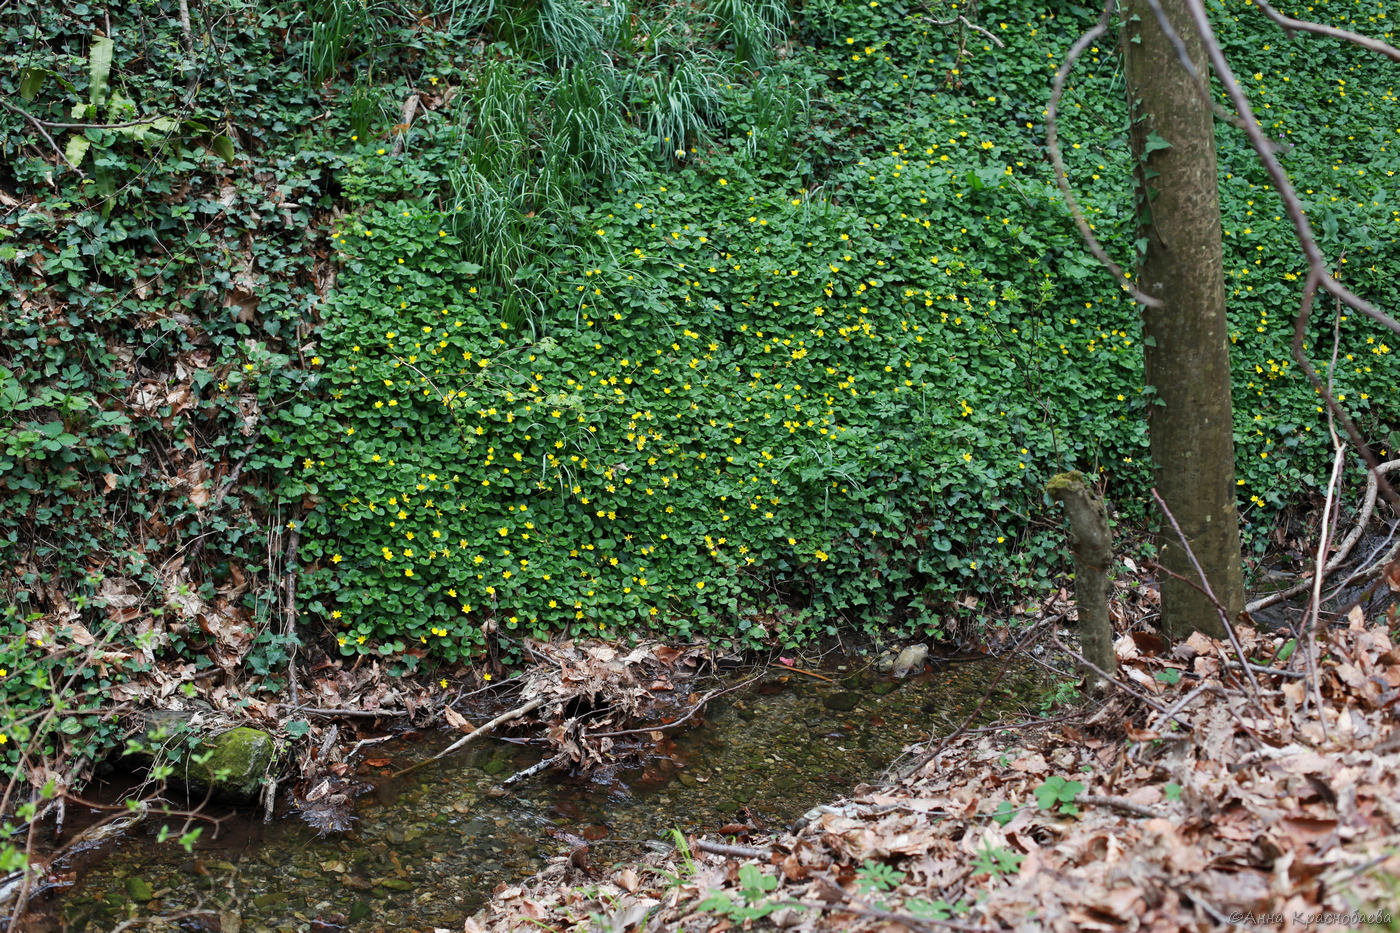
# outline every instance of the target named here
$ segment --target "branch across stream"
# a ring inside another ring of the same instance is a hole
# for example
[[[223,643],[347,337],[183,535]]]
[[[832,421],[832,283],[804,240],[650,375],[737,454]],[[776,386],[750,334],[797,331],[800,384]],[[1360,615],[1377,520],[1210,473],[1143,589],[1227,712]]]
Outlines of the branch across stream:
[[[907,749],[961,723],[980,701],[988,676],[984,663],[956,664],[897,682],[876,674],[863,657],[820,667],[831,682],[778,668],[697,679],[675,703],[678,717],[694,707],[688,698],[716,694],[681,727],[616,737],[615,742],[635,744],[633,756],[595,767],[588,778],[571,778],[552,768],[503,786],[508,779],[559,753],[484,736],[453,755],[432,760],[451,741],[440,733],[404,737],[372,748],[355,776],[370,789],[357,799],[351,832],[323,837],[294,817],[262,827],[252,815],[218,839],[203,840],[192,855],[155,840],[156,826],[136,833],[119,847],[70,866],[77,883],[48,897],[48,930],[65,920],[72,929],[105,929],[120,919],[200,909],[235,911],[249,931],[315,918],[343,929],[457,927],[496,885],[525,878],[552,856],[570,856],[585,879],[590,861],[611,864],[660,843],[668,829],[727,833],[741,844],[746,831],[789,825],[810,808],[877,776]],[[999,688],[985,718],[1024,719],[1043,691],[1037,676],[1019,667]],[[739,691],[715,693],[752,680]]]

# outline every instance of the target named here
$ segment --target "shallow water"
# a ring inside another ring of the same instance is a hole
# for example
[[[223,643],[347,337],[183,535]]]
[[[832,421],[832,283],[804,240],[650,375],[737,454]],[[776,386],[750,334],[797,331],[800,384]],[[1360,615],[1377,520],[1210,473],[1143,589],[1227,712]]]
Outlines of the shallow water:
[[[750,822],[777,829],[866,780],[874,779],[910,745],[957,726],[976,707],[1000,662],[959,663],[896,684],[862,669],[863,660],[823,667],[832,684],[794,672],[772,672],[754,685],[716,700],[695,727],[658,741],[644,736],[647,754],[640,765],[583,780],[548,774],[528,779],[503,796],[498,781],[540,759],[540,750],[498,741],[431,764],[395,780],[387,776],[445,747],[452,736],[436,734],[378,745],[366,757],[384,767],[362,769],[362,776],[377,788],[358,799],[354,832],[323,838],[293,816],[265,826],[248,817],[237,818],[189,855],[148,827],[119,840],[97,856],[71,866],[77,883],[46,895],[39,930],[105,931],[126,919],[148,918],[143,930],[304,931],[456,928],[487,899],[496,884],[526,879],[550,856],[568,853],[587,840],[589,865],[603,867],[627,860],[673,827],[689,832],[715,832],[726,824]],[[980,718],[1015,709],[1038,695],[1035,675],[1019,668],[1006,676]],[[700,695],[720,682],[707,677],[680,688]],[[191,910],[209,913],[177,920],[155,920]],[[742,672],[724,678],[735,683],[746,678]]]

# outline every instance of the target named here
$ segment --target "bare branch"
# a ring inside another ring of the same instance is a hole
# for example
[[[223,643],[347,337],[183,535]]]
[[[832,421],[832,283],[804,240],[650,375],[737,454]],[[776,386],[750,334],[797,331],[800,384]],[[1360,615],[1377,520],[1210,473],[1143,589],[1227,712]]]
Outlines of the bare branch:
[[[1281,199],[1306,257],[1311,275],[1317,278],[1317,284],[1354,310],[1369,317],[1396,333],[1400,334],[1400,322],[1354,294],[1331,275],[1296,192],[1273,151],[1273,147],[1261,129],[1248,98],[1235,76],[1216,37],[1202,0],[1186,0],[1189,11],[1203,39],[1213,67],[1243,122],[1242,126]],[[1372,455],[1366,460],[1372,469],[1377,465]],[[1393,503],[1400,507],[1400,499]]]
[[[1293,32],[1305,32],[1337,38],[1357,45],[1396,61],[1400,61],[1400,50],[1382,41],[1361,34],[1314,22],[1301,20],[1282,14],[1264,0],[1252,0],[1253,4],[1271,20],[1280,26],[1291,38]]]
[[[966,16],[959,16],[958,21],[974,31],[983,35],[998,48],[1004,48],[1004,43],[997,37],[987,29],[969,21]]]
[[[1106,34],[1114,0],[1107,0],[1097,24],[1085,33],[1075,42],[1056,74],[1047,109],[1047,146],[1056,180],[1081,236],[1089,250],[1110,273],[1117,284],[1127,292],[1139,303],[1147,307],[1159,307],[1161,302],[1127,283],[1128,278],[1119,265],[1112,260],[1097,239],[1082,211],[1069,184],[1067,171],[1058,138],[1058,111],[1067,78],[1076,61],[1093,42]]]
[[[718,696],[738,690],[750,684],[765,675],[766,671],[730,687],[711,691],[703,697],[683,716],[670,722],[630,729],[601,733],[588,733],[591,738],[612,738],[628,735],[641,734],[675,727],[687,721],[706,706],[708,702]]]
[[[17,114],[30,122],[64,163],[72,170],[82,176],[83,172],[69,160],[63,149],[58,145],[47,131],[42,121],[22,109],[11,104],[3,98],[0,98],[0,106],[13,113]]]
[[[1366,526],[1373,514],[1378,491],[1378,476],[1400,469],[1400,460],[1390,460],[1367,472],[1367,488],[1354,526],[1322,571],[1324,578],[1336,571],[1362,537]],[[1313,581],[1310,575],[1298,583],[1249,603],[1245,610],[1251,614],[1306,591]]]
[[[1315,268],[1309,274],[1298,314],[1295,320],[1295,330],[1292,348],[1293,356],[1317,392],[1324,398],[1329,409],[1342,425],[1353,445],[1363,458],[1382,492],[1396,513],[1400,515],[1400,498],[1394,489],[1382,476],[1381,464],[1350,416],[1319,377],[1305,351],[1305,341],[1312,308],[1318,288],[1325,273],[1319,273]]]
[[[1216,597],[1205,572],[1195,555],[1187,537],[1183,532],[1168,506],[1154,487],[1150,492],[1174,531],[1198,576],[1203,590],[1214,605],[1236,654],[1242,664],[1248,664],[1248,658],[1239,641],[1228,611]],[[1252,689],[1256,705],[1262,710],[1264,706],[1259,686],[1251,670],[1247,666],[1245,672]]]
[[[712,842],[702,839],[695,839],[691,847],[696,850],[728,857],[744,858],[769,859],[773,853],[768,849],[730,844]]]

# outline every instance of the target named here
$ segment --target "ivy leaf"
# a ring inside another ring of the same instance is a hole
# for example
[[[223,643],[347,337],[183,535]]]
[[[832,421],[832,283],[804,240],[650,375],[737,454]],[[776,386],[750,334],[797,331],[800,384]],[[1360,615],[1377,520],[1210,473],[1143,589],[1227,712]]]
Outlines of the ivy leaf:
[[[1162,137],[1155,130],[1149,133],[1144,143],[1142,158],[1145,160],[1157,151],[1171,148],[1171,144]]]
[[[20,97],[27,101],[32,101],[44,84],[50,72],[46,69],[31,67],[22,70],[19,88]]]
[[[234,144],[231,138],[225,134],[218,134],[212,141],[211,145],[215,153],[223,159],[228,164],[232,165],[235,160],[235,149]]]

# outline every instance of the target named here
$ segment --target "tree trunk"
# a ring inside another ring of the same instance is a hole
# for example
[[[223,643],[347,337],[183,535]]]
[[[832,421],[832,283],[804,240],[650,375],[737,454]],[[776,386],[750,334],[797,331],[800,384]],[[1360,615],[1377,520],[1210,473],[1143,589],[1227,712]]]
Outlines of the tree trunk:
[[[1148,421],[1156,484],[1222,604],[1232,616],[1243,609],[1242,564],[1235,494],[1232,404],[1213,115],[1209,103],[1182,63],[1146,0],[1127,0],[1124,33],[1127,87],[1132,118],[1131,144],[1136,166],[1140,289],[1162,303],[1144,310],[1145,381],[1152,392]],[[1215,636],[1225,635],[1214,605],[1190,584],[1168,577],[1161,581],[1163,630],[1170,638],[1182,638],[1196,630]],[[1180,37],[1200,76],[1209,75],[1202,42],[1186,13],[1184,0],[1160,0],[1159,6]],[[1195,583],[1199,580],[1181,543],[1168,532],[1161,540],[1161,564]]]
[[[1092,494],[1079,471],[1055,475],[1046,486],[1046,494],[1062,503],[1069,523],[1071,548],[1075,566],[1075,590],[1081,648],[1085,664],[1080,668],[1088,684],[1097,686],[1104,677],[1112,678],[1116,671],[1116,658],[1113,646],[1113,632],[1108,603],[1111,580],[1108,572],[1112,562],[1112,540],[1102,499]]]

